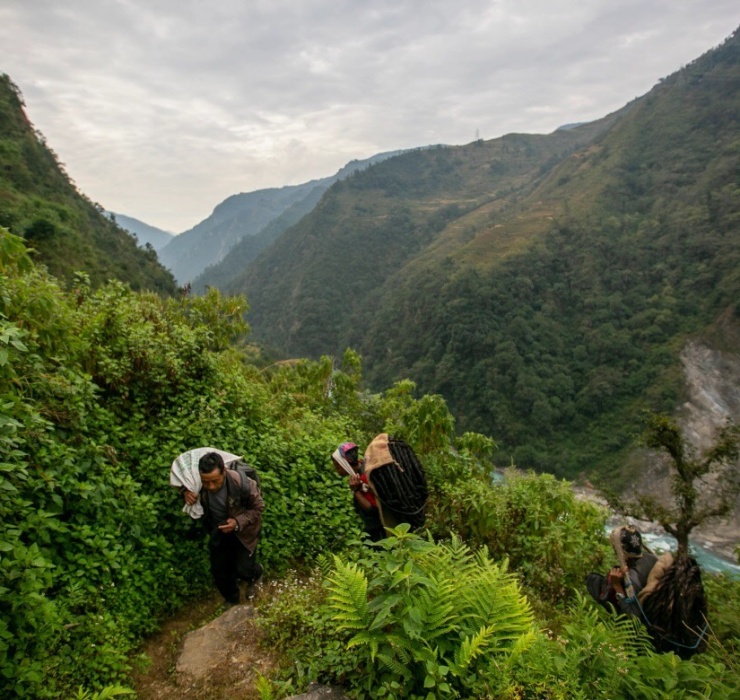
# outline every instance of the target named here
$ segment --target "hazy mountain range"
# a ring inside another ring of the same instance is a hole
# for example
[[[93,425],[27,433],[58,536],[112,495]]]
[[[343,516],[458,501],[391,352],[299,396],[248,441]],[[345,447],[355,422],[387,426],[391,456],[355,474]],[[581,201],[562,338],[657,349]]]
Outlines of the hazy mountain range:
[[[108,216],[113,218],[119,226],[134,235],[139,245],[143,247],[148,244],[157,251],[165,246],[174,238],[174,234],[163,230],[145,223],[135,218],[118,213],[111,212],[107,212]]]
[[[228,255],[229,259],[227,266],[237,272],[249,263],[255,255],[285,230],[313,208],[327,189],[334,183],[361,169],[391,157],[395,153],[382,153],[368,159],[352,161],[332,176],[293,186],[266,189],[248,193],[233,195],[217,206],[209,217],[191,229],[175,237],[159,251],[159,257],[163,264],[170,269],[181,284],[191,282],[209,266],[217,264]],[[231,251],[241,241],[245,242],[238,251]],[[222,269],[220,276],[225,274]]]

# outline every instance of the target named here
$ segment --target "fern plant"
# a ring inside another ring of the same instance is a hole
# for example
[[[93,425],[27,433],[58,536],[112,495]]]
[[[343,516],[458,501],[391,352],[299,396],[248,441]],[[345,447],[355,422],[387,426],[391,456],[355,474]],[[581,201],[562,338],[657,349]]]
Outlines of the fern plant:
[[[337,627],[354,633],[347,646],[357,654],[355,677],[347,679],[363,697],[407,698],[422,697],[436,698],[465,696],[476,676],[492,657],[505,656],[525,640],[532,629],[532,612],[516,581],[503,565],[492,562],[484,549],[474,553],[457,538],[446,544],[436,544],[409,533],[407,526],[401,525],[362,561],[351,563],[335,558],[335,564],[327,579],[329,610]]]

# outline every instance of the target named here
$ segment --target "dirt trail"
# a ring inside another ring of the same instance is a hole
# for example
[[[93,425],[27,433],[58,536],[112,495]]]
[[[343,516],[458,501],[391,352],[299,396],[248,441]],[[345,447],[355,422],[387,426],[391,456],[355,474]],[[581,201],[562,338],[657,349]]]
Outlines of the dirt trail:
[[[183,648],[183,640],[188,633],[198,629],[220,615],[224,610],[222,597],[214,592],[205,598],[192,602],[164,624],[161,629],[147,640],[140,649],[141,668],[133,674],[131,685],[136,691],[138,700],[252,700],[260,697],[255,687],[257,672],[268,676],[277,666],[277,659],[260,645],[261,635],[253,619],[248,619],[240,630],[236,647],[232,646],[222,659],[215,660],[214,667],[203,678],[197,679],[177,671],[176,665]],[[263,587],[253,602],[255,607],[259,609],[260,597],[268,594]]]

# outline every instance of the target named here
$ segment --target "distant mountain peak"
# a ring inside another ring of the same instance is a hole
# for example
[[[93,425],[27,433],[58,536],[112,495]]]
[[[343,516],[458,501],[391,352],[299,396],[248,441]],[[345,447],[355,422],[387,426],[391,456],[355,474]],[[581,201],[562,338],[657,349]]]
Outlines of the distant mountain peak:
[[[138,243],[141,247],[145,247],[147,243],[157,250],[161,249],[166,245],[174,238],[174,234],[145,223],[136,218],[113,212],[106,212],[120,227],[134,235]]]

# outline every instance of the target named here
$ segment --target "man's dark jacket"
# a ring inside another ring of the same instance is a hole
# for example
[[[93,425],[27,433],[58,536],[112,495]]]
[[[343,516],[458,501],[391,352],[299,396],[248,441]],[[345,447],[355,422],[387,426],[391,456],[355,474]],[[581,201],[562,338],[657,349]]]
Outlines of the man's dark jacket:
[[[262,512],[265,506],[258,487],[255,481],[245,476],[249,488],[243,491],[241,482],[242,476],[234,470],[226,469],[225,474],[227,493],[227,512],[229,518],[234,518],[238,524],[238,531],[234,533],[249,552],[254,554],[259,538],[262,520]],[[209,491],[201,490],[201,502],[204,509],[203,524],[210,532],[220,524],[212,521],[209,500]]]

